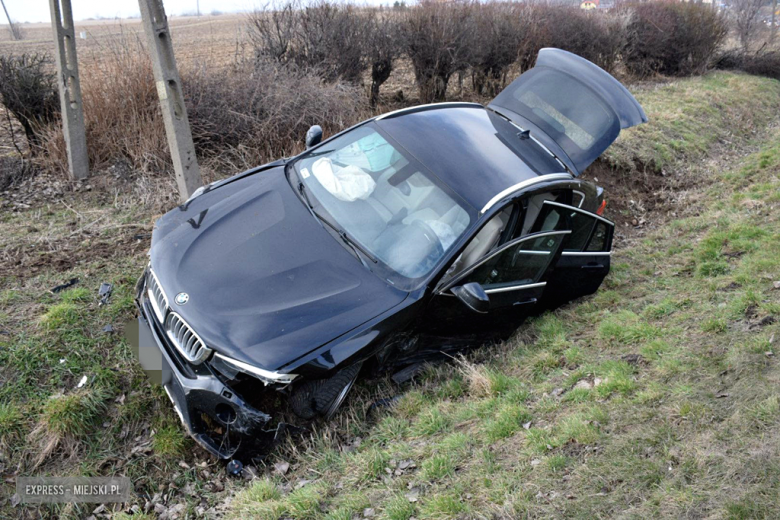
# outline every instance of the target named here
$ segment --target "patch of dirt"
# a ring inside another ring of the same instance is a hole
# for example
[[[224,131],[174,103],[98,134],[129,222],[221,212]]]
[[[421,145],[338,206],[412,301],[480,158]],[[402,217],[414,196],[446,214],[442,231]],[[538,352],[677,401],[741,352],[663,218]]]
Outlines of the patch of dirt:
[[[93,262],[97,259],[110,260],[144,254],[149,248],[154,218],[145,218],[127,224],[129,210],[131,215],[140,209],[146,214],[159,214],[161,208],[156,199],[152,205],[138,200],[138,185],[142,184],[142,190],[154,193],[154,188],[134,181],[124,167],[96,174],[85,182],[68,181],[52,175],[40,174],[24,179],[0,193],[0,215],[24,215],[24,220],[10,216],[3,224],[3,235],[0,241],[0,277],[32,277],[44,271],[67,271],[85,262]],[[176,194],[154,194],[166,207]]]
[[[150,237],[145,233],[139,233],[133,230],[128,230],[120,237],[107,240],[93,239],[81,240],[72,240],[68,238],[57,239],[46,243],[47,250],[41,251],[27,245],[23,246],[12,247],[5,251],[0,261],[0,277],[35,276],[44,271],[57,271],[62,272],[70,270],[83,262],[91,262],[98,258],[108,261],[117,258],[122,258],[144,254],[150,247]]]
[[[735,145],[731,142],[716,146],[702,159],[691,158],[664,170],[660,171],[649,165],[637,163],[634,171],[617,170],[603,159],[598,159],[580,177],[604,188],[607,204],[604,216],[616,223],[614,248],[618,249],[627,245],[634,239],[642,237],[672,220],[696,216],[704,209],[701,204],[702,188],[712,182],[714,172],[726,170],[739,158],[752,151],[750,145]]]

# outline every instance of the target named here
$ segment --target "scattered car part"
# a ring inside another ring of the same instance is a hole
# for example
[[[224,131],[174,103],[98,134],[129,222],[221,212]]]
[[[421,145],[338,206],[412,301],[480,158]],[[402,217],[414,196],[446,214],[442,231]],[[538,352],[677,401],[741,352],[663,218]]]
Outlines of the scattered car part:
[[[240,476],[243,469],[243,464],[240,460],[234,459],[230,460],[226,466],[226,470],[229,475],[236,477]]]
[[[103,282],[100,286],[98,293],[100,299],[99,306],[106,305],[108,302],[113,290],[112,284]]]
[[[394,406],[400,400],[401,396],[397,395],[390,398],[385,398],[379,399],[373,402],[369,407],[368,412],[382,408],[386,408]]]
[[[418,374],[424,370],[426,363],[424,362],[417,362],[407,366],[403,369],[393,374],[391,377],[394,383],[399,384],[399,385],[407,382],[411,380]]]
[[[50,288],[50,292],[54,294],[58,293],[79,283],[79,279],[77,278],[73,278],[69,280],[69,281],[62,284],[56,286],[51,289]]]

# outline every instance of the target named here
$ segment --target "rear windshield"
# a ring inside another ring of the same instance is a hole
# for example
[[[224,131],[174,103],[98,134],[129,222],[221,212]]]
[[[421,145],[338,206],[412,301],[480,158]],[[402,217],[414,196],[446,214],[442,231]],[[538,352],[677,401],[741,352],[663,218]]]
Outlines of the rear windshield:
[[[597,96],[581,83],[564,73],[545,68],[536,68],[525,73],[524,78],[514,89],[507,88],[496,100],[495,104],[503,106],[527,119],[538,126],[563,148],[571,160],[578,164],[590,163],[602,153],[616,137],[620,129],[619,122],[613,111]]]

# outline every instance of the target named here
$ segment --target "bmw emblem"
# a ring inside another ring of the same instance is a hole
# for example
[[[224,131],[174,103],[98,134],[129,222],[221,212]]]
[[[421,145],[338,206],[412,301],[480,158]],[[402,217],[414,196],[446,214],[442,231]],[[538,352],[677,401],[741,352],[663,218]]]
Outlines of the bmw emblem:
[[[177,294],[175,298],[175,302],[179,305],[183,305],[187,303],[189,299],[189,295],[185,292],[182,292]]]

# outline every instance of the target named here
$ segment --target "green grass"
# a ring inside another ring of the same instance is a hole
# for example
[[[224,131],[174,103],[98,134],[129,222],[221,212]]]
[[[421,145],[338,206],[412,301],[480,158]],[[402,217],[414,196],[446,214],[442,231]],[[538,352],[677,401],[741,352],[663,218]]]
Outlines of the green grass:
[[[621,135],[605,154],[606,161],[616,168],[627,171],[650,169],[657,172],[673,167],[684,161],[692,161],[705,156],[721,139],[749,136],[753,129],[767,124],[776,110],[777,97],[780,93],[780,83],[771,79],[738,75],[721,72],[714,72],[702,77],[677,81],[670,86],[658,89],[651,86],[634,92],[635,96],[648,114],[649,122]],[[771,156],[757,157],[757,164],[771,165]],[[745,112],[747,106],[752,108]]]
[[[186,517],[196,517],[199,505],[217,506],[229,496],[228,518],[352,520],[370,507],[380,519],[533,518],[758,518],[775,516],[780,492],[780,292],[771,285],[780,275],[780,133],[752,134],[768,124],[780,110],[780,83],[742,75],[718,73],[637,91],[652,123],[624,133],[606,157],[613,166],[695,178],[682,200],[631,241],[618,240],[610,275],[596,294],[530,320],[505,344],[475,351],[460,361],[429,368],[415,382],[400,389],[381,382],[356,387],[349,410],[271,455],[256,481],[232,480],[186,436],[163,390],[149,386],[121,334],[122,324],[133,317],[132,287],[146,260],[143,248],[108,259],[89,258],[67,269],[50,268],[0,279],[0,450],[7,471],[62,475],[127,475],[135,481],[134,503],[110,510],[116,515],[160,492],[186,505]],[[38,237],[25,231],[37,209],[2,216],[2,244],[34,249]],[[70,206],[93,221],[92,211],[110,212],[115,223],[148,222],[149,216],[120,201],[115,208],[88,201]],[[94,506],[44,507],[23,511],[32,517],[88,517]],[[48,233],[68,238],[75,211],[52,206]],[[366,413],[370,401],[398,392],[403,395],[395,406]],[[98,306],[97,289],[102,281],[115,284],[111,304]],[[55,295],[47,290],[75,276],[79,285]],[[279,476],[270,467],[281,458],[291,463],[290,472]],[[93,245],[81,236],[70,253],[88,252]],[[722,161],[712,154],[720,149],[740,153]],[[19,517],[21,511],[4,505],[0,516]],[[119,333],[101,333],[109,322]]]
[[[180,458],[185,455],[188,449],[192,448],[192,442],[178,424],[169,424],[162,427],[156,431],[152,441],[153,450],[155,454],[162,458],[172,457],[176,458]]]
[[[89,435],[106,407],[104,394],[97,390],[78,390],[70,394],[62,395],[55,395],[49,398],[42,408],[42,419],[48,430],[56,434],[69,436],[77,438]]]
[[[415,513],[415,506],[403,495],[396,495],[389,498],[384,504],[384,516],[389,520],[409,520]]]

